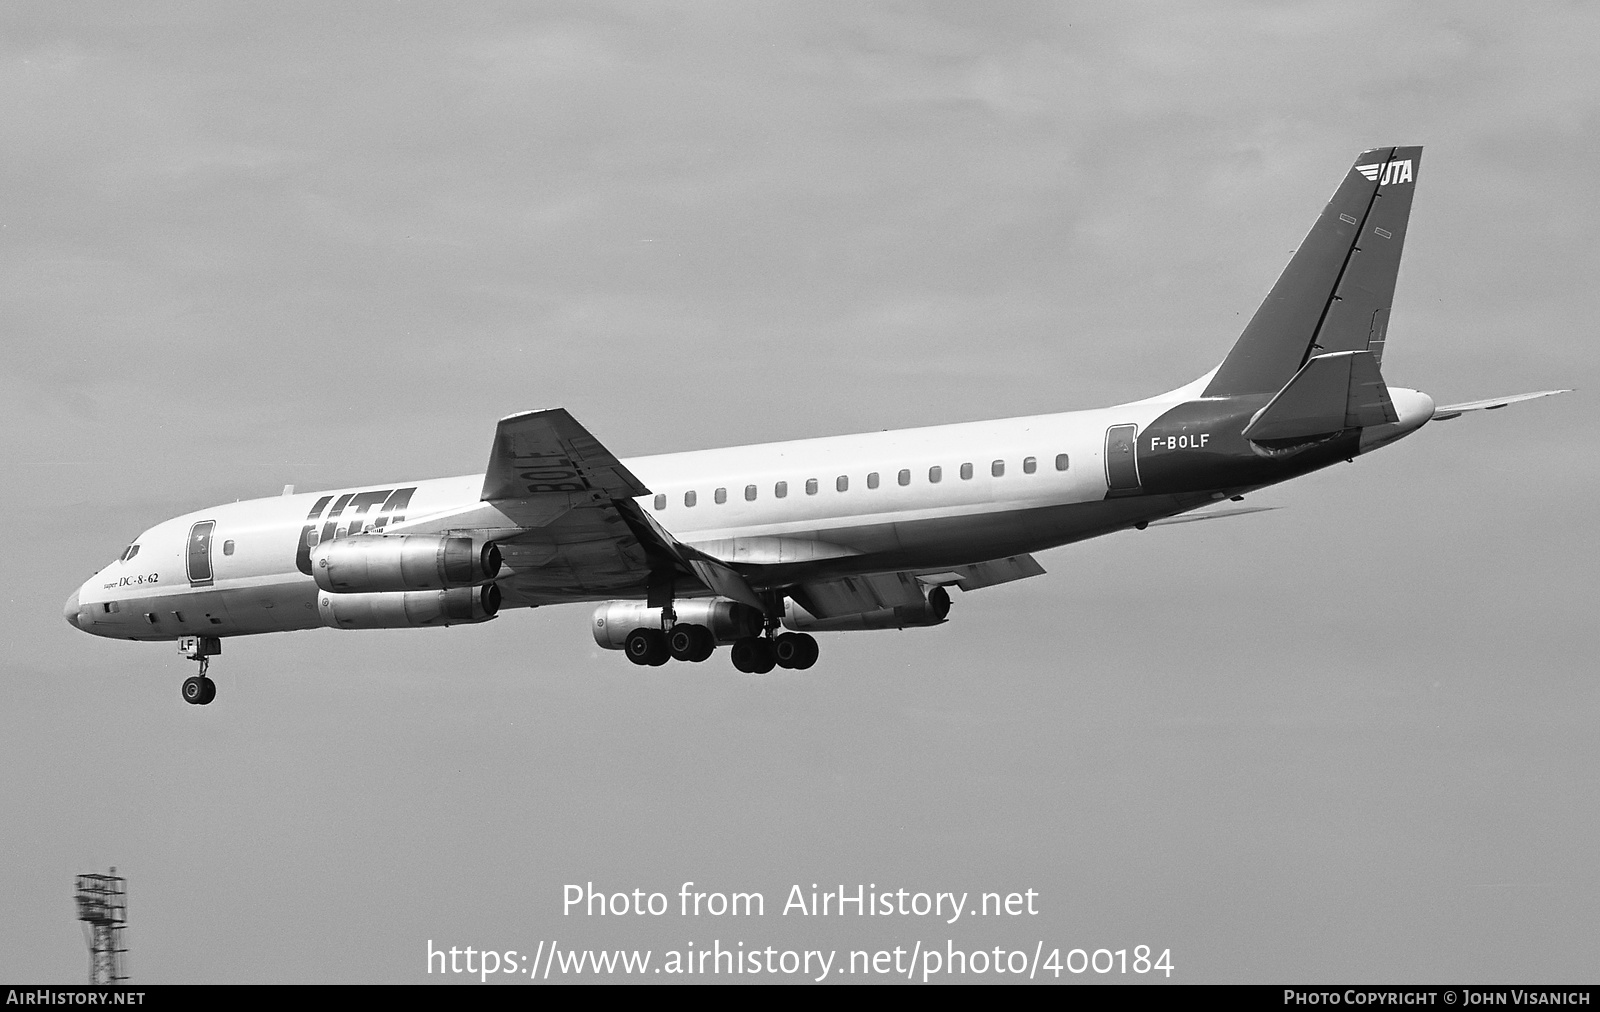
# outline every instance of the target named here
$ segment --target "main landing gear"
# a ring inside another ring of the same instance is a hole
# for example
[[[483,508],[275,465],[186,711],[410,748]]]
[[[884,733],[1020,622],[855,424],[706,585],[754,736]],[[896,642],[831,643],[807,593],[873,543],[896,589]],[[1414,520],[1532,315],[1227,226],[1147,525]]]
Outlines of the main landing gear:
[[[820,650],[815,639],[808,634],[785,633],[776,636],[743,638],[734,643],[730,653],[734,667],[743,672],[761,674],[769,672],[775,667],[798,670],[808,669],[815,664]]]
[[[185,702],[195,705],[207,705],[215,699],[217,689],[214,681],[207,676],[210,657],[221,653],[221,638],[210,636],[186,637],[179,640],[179,649],[187,659],[199,661],[199,673],[183,681],[181,693]]]
[[[624,652],[633,663],[648,666],[662,666],[669,660],[700,662],[709,658],[715,647],[715,638],[707,627],[690,624],[676,624],[667,632],[646,628],[638,628],[629,633],[624,643]],[[810,668],[818,660],[819,648],[815,639],[807,634],[785,633],[777,636],[747,636],[734,641],[730,653],[735,668],[743,672],[761,674],[769,672],[775,667],[799,670]]]

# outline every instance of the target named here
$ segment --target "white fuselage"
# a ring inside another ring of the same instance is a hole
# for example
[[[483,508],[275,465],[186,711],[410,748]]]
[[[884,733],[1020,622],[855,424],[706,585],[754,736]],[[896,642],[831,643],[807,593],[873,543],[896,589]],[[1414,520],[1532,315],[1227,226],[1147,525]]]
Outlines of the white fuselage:
[[[1107,501],[1106,432],[1111,425],[1145,425],[1174,404],[1195,396],[1206,377],[1169,394],[1112,408],[657,455],[622,462],[653,494],[636,499],[641,509],[680,541],[730,563],[827,567],[858,573],[973,563],[1046,548],[1196,507],[1222,493],[1193,497],[1147,496]],[[383,519],[398,524],[461,511],[480,501],[482,474],[239,501],[173,518],[144,531],[120,558],[87,580],[67,604],[67,619],[84,631],[117,638],[162,640],[197,635],[226,636],[317,627],[319,588],[295,559],[306,539],[308,513],[320,502],[366,492],[369,504],[317,523],[313,541],[373,528],[385,490],[414,489],[402,509]],[[211,521],[208,573],[197,574],[188,542],[196,524]],[[1394,439],[1427,421],[1420,411],[1392,428]],[[506,607],[542,603],[511,592]],[[567,595],[564,600],[595,600],[616,595]]]

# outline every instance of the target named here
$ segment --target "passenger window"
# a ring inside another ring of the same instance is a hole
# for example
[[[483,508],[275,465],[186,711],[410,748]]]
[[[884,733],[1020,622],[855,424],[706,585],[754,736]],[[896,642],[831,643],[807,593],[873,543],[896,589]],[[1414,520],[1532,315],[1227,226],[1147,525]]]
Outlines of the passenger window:
[[[867,487],[870,489],[878,489],[880,482],[878,472],[870,472],[867,477]]]
[[[841,493],[847,491],[849,486],[849,481],[848,477],[844,475],[839,475],[836,480],[836,490]]]
[[[1002,477],[1005,472],[1005,462],[1002,460],[994,460],[991,466],[991,475],[994,477]]]
[[[757,486],[752,484],[746,486],[744,492],[744,497],[746,501],[755,501],[757,497]]]
[[[911,473],[909,469],[901,469],[898,473],[898,484],[902,486],[909,486],[911,478]]]
[[[684,498],[684,505],[687,507],[692,507],[696,504],[697,498],[697,493],[693,490],[685,491]]]
[[[667,497],[665,494],[657,494],[654,498],[654,509],[658,511],[666,509]]]
[[[235,542],[232,540],[225,540],[223,546],[223,554],[226,556],[230,556],[234,554],[235,546]]]
[[[939,483],[942,479],[942,468],[936,465],[929,468],[928,479],[930,483]]]
[[[786,498],[788,487],[786,481],[778,481],[774,487],[774,494],[776,498]]]
[[[1037,459],[1034,457],[1028,457],[1024,459],[1023,466],[1024,473],[1029,474],[1035,473],[1037,469]]]
[[[964,480],[970,480],[973,476],[973,465],[970,463],[963,463],[960,468],[960,477]]]
[[[308,548],[314,548],[320,543],[320,532],[314,527],[309,527],[306,529],[305,540]]]
[[[1055,461],[1055,466],[1058,471],[1066,471],[1068,468],[1069,459],[1067,454],[1063,453],[1057,455]]]
[[[816,495],[818,491],[818,480],[814,478],[807,480],[805,488],[807,495]]]
[[[727,497],[727,492],[725,487],[718,487],[714,493],[714,499],[716,504],[725,504]]]

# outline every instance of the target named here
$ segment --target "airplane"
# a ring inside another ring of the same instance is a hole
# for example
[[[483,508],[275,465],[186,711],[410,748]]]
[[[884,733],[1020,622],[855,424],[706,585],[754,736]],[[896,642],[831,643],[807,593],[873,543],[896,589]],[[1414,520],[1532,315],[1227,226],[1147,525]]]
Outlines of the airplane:
[[[809,668],[819,659],[815,632],[926,627],[948,621],[952,586],[966,593],[1044,573],[1032,553],[1127,529],[1256,510],[1251,507],[1195,511],[1387,446],[1429,423],[1566,391],[1549,390],[1438,407],[1425,392],[1387,385],[1381,369],[1395,284],[1421,158],[1421,147],[1385,147],[1362,152],[1252,319],[1219,365],[1197,380],[1155,397],[1098,409],[620,459],[560,407],[500,419],[484,474],[327,490],[229,503],[170,519],[146,530],[67,599],[65,620],[87,634],[130,640],[175,641],[200,670],[181,685],[186,702],[207,705],[217,693],[207,669],[223,638],[311,628],[370,629],[481,623],[510,608],[599,601],[590,621],[595,642],[641,665],[704,661],[723,644],[742,673]]]

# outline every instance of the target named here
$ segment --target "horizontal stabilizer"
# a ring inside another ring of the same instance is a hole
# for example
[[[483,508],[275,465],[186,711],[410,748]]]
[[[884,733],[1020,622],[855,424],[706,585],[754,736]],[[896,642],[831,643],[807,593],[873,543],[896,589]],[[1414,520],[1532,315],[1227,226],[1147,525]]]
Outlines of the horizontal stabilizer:
[[[1398,422],[1398,417],[1372,351],[1361,350],[1323,354],[1310,359],[1255,417],[1243,431],[1244,437],[1255,442],[1316,437],[1349,429]]]
[[[1526,393],[1443,406],[1436,408],[1432,417],[1432,421],[1441,421],[1455,418],[1466,412],[1498,409],[1514,403],[1535,399],[1567,392],[1571,392],[1570,388]]]

